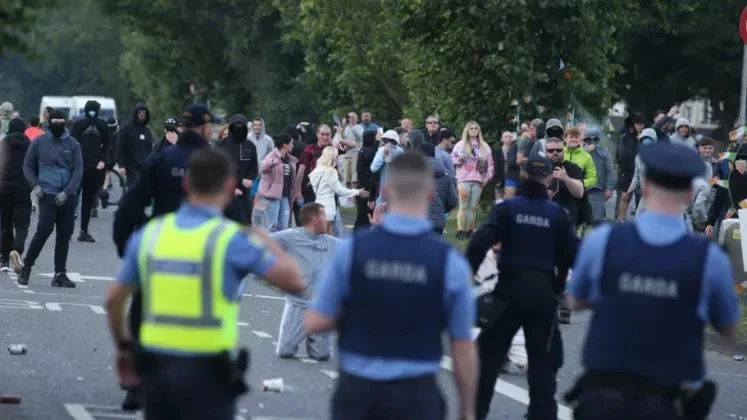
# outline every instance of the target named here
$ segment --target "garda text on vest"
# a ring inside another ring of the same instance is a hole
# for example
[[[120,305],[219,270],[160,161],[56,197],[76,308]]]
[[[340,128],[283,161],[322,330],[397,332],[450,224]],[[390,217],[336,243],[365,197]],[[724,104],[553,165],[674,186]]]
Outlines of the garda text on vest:
[[[619,279],[619,290],[624,293],[639,294],[659,298],[674,299],[678,299],[678,286],[677,282],[664,279],[665,278],[657,278],[635,275],[625,272]]]
[[[425,265],[415,264],[405,261],[368,259],[365,263],[364,268],[366,278],[374,280],[396,281],[411,284],[426,284],[428,275]]]
[[[549,219],[544,217],[534,215],[518,214],[516,216],[516,223],[520,225],[528,225],[545,228],[550,228]]]

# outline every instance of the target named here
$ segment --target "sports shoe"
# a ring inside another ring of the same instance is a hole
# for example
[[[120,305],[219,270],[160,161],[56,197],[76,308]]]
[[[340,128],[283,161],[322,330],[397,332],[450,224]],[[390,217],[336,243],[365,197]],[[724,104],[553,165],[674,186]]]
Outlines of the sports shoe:
[[[51,285],[55,287],[76,288],[76,284],[69,279],[64,271],[55,274],[52,280]]]
[[[20,255],[16,250],[12,250],[10,254],[9,255],[9,262],[11,266],[13,271],[17,274],[20,274],[24,266]]]

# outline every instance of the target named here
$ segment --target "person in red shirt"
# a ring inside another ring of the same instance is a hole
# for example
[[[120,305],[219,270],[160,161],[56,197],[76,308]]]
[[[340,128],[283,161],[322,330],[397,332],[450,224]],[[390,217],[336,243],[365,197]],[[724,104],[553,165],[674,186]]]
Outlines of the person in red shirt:
[[[40,119],[37,117],[31,117],[29,121],[29,126],[24,133],[29,140],[29,141],[33,141],[45,132],[39,127],[40,123]]]
[[[309,184],[307,175],[315,169],[317,161],[321,155],[324,148],[331,145],[332,137],[332,129],[327,125],[320,125],[317,131],[317,142],[308,145],[304,150],[299,160],[296,176],[296,185],[302,185],[297,190],[295,201],[303,200],[305,202],[313,202],[315,198],[313,190]]]

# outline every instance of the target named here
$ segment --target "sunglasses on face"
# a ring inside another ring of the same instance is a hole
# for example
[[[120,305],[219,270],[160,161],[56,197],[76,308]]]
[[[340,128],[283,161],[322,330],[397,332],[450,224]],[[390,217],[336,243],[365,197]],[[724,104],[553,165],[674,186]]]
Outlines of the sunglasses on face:
[[[548,154],[553,154],[558,153],[558,154],[563,152],[563,149],[561,148],[551,148],[553,149],[548,148],[546,150]]]
[[[428,121],[425,123],[430,124],[438,124],[438,121]]]

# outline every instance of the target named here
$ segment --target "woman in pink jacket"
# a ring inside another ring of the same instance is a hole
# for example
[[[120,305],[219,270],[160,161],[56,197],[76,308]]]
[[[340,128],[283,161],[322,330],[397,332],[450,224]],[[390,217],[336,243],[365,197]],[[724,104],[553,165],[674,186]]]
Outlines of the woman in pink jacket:
[[[291,155],[292,147],[292,138],[284,133],[274,138],[275,149],[266,155],[260,164],[261,178],[258,193],[258,199],[254,211],[262,214],[255,215],[252,220],[264,220],[266,227],[271,231],[277,231],[287,229],[290,223],[292,198],[296,193],[296,171],[297,159]]]
[[[485,185],[492,179],[494,172],[494,165],[490,147],[483,138],[480,127],[475,121],[470,121],[465,126],[461,139],[454,147],[452,153],[452,159],[455,166],[458,190],[459,206],[457,217],[458,231],[456,235],[456,239],[466,239],[470,238],[475,228],[476,213],[482,191]]]

